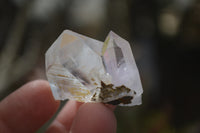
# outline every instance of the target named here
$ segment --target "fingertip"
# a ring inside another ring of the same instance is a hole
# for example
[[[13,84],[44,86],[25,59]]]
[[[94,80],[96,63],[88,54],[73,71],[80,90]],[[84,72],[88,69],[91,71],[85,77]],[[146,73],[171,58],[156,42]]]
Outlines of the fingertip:
[[[78,132],[85,133],[115,133],[116,131],[116,119],[114,114],[112,110],[105,106],[104,104],[100,103],[84,103],[79,109],[79,110],[76,115],[71,128],[71,132],[74,133],[80,133]]]
[[[23,86],[18,90],[16,90],[20,92],[18,94],[22,96],[19,96],[23,98],[24,99],[28,98],[26,99],[32,98],[33,100],[31,101],[39,102],[38,106],[39,105],[41,105],[41,109],[45,107],[51,107],[51,111],[54,112],[56,111],[60,104],[60,102],[59,100],[55,100],[52,93],[50,86],[48,81],[44,80],[34,80],[36,81],[32,81],[28,83]],[[27,93],[23,95],[22,94],[22,93]],[[46,104],[46,105],[43,104],[47,103]],[[47,104],[48,102],[48,106]]]
[[[111,110],[114,111],[116,107],[116,105],[107,104],[103,104]]]
[[[3,122],[10,127],[13,131],[18,132],[33,132],[37,130],[41,126],[49,119],[51,118],[53,114],[57,111],[57,109],[59,106],[59,101],[55,101],[51,92],[50,87],[47,81],[41,80],[37,80],[28,83],[23,86],[11,94],[7,97],[0,103],[0,107],[1,113],[0,115]]]
[[[47,130],[45,133],[67,133],[67,131],[64,125],[58,121],[56,120],[54,120],[54,121],[51,125]]]
[[[20,92],[24,93],[22,91],[28,92],[29,91],[30,93],[30,90],[33,91],[37,93],[44,94],[46,93],[51,94],[49,93],[50,91],[50,87],[49,83],[45,80],[35,80],[30,82],[29,82],[24,85],[17,90],[16,92],[20,91]],[[52,97],[53,99],[53,96]]]

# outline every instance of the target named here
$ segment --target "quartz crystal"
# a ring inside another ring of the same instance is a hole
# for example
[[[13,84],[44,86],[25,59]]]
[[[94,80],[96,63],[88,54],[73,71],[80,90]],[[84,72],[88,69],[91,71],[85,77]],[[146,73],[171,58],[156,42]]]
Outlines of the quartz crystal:
[[[141,96],[143,92],[138,70],[132,53],[131,48],[128,42],[117,35],[111,31],[108,35],[104,43],[100,41],[79,34],[66,29],[58,38],[48,50],[46,53],[46,72],[48,80],[50,84],[53,95],[56,100],[62,100],[69,99],[78,101],[83,102],[99,102],[123,106],[130,106],[137,105],[141,104]]]

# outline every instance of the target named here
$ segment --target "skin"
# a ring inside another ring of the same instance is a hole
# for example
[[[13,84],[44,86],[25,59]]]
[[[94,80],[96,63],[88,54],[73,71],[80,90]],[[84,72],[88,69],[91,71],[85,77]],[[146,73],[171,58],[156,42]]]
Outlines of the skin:
[[[0,102],[0,132],[5,133],[14,133],[12,132],[19,133],[33,133],[37,131],[40,127],[52,117],[57,110],[59,106],[60,102],[59,101],[55,101],[52,95],[48,82],[43,80],[38,80],[26,84],[8,96]],[[60,112],[57,117],[52,123],[47,130],[46,133],[107,133],[116,133],[116,119],[114,115],[113,111],[115,107],[109,105],[105,105],[101,103],[81,103],[74,101],[69,101]]]

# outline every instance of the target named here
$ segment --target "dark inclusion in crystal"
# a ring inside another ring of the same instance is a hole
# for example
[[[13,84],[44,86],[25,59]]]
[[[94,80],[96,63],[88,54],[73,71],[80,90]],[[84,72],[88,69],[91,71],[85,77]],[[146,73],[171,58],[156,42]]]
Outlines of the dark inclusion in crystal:
[[[119,86],[115,88],[113,88],[113,84],[109,84],[107,85],[103,82],[101,80],[101,86],[103,87],[100,87],[101,93],[100,91],[99,98],[103,101],[107,100],[106,99],[111,97],[120,95],[122,93],[126,93],[128,94],[131,90],[125,86],[123,85]],[[133,98],[133,96],[125,96],[121,97],[112,101],[107,102],[105,103],[110,104],[117,105],[121,103],[123,104],[127,104],[131,103],[131,101]],[[95,96],[96,98],[96,92],[93,96],[92,100],[95,101],[96,101]]]
[[[124,96],[124,97],[117,99],[106,103],[108,104],[117,105],[121,103],[126,104],[128,104],[132,102],[130,101],[134,98],[131,96]]]

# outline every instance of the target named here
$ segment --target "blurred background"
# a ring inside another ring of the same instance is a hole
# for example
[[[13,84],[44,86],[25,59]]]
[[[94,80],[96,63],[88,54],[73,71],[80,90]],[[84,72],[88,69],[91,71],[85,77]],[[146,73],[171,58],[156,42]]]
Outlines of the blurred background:
[[[142,83],[144,88],[143,103],[141,106],[129,107],[117,107],[115,112],[118,122],[117,133],[200,133],[200,75],[200,1],[196,0],[99,0],[5,0],[0,0],[0,98],[1,100],[22,85],[29,81],[37,79],[46,79],[44,66],[45,61],[44,56],[46,51],[61,33],[64,29],[69,29],[74,31],[97,39],[103,41],[110,30],[112,30],[131,43],[133,52],[141,75]],[[48,123],[43,127],[37,132],[43,132],[48,125]]]

